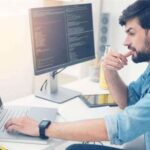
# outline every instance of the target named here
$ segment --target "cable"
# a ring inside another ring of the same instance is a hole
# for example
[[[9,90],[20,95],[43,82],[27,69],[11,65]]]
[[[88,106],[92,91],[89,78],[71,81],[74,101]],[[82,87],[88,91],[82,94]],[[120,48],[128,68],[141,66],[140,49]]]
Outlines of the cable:
[[[47,78],[43,83],[40,89],[40,91],[43,91],[43,87],[45,87],[45,91],[46,90],[48,82]]]
[[[63,71],[65,68],[62,69],[58,71],[57,70],[52,72],[51,77],[52,75],[53,80],[54,79],[56,75]],[[40,91],[43,91],[43,87],[45,87],[45,91],[46,90],[48,82],[47,78],[43,83],[40,89]]]

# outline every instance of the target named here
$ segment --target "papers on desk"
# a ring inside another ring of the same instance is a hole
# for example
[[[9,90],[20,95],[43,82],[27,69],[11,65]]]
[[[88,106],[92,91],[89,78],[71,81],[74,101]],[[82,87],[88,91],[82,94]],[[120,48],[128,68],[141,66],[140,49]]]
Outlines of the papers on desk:
[[[80,98],[76,98],[63,104],[62,105],[59,110],[60,115],[67,121],[72,121],[88,119],[92,119],[101,118],[105,116],[106,115],[112,114],[111,115],[113,114],[111,113],[116,113],[117,111],[115,107],[111,107],[107,106],[103,107],[90,108],[81,101]]]

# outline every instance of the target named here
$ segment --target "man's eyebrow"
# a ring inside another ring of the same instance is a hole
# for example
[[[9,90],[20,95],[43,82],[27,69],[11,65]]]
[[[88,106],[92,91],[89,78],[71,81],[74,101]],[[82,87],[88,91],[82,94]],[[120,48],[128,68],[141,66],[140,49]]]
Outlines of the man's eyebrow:
[[[130,30],[134,29],[131,27],[129,28],[125,31],[126,33],[130,32]]]

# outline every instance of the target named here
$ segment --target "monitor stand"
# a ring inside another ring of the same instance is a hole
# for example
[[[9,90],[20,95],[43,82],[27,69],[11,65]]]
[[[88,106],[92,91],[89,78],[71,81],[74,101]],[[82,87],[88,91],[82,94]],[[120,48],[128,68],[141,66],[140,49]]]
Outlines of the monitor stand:
[[[62,103],[67,101],[80,95],[82,94],[79,92],[68,89],[67,88],[59,87],[58,86],[56,75],[55,75],[52,73],[54,72],[50,73],[50,82],[48,83],[51,83],[47,85],[49,86],[45,85],[46,87],[47,88],[42,88],[37,94],[36,92],[36,97],[37,97],[47,100],[57,103]]]

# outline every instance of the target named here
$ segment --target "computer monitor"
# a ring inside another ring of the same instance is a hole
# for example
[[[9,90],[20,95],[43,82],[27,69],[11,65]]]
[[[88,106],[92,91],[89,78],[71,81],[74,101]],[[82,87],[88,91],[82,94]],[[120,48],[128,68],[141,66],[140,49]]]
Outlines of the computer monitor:
[[[55,80],[55,73],[57,73],[57,70],[75,64],[90,60],[95,58],[94,45],[93,25],[92,12],[92,4],[77,4],[75,5],[66,5],[54,7],[50,7],[32,8],[30,10],[30,22],[32,42],[33,55],[34,69],[35,75],[38,75],[50,72],[51,84],[50,89],[43,91],[41,90],[36,96],[59,103],[61,103],[79,95],[80,93],[67,89],[57,88],[57,84]]]

